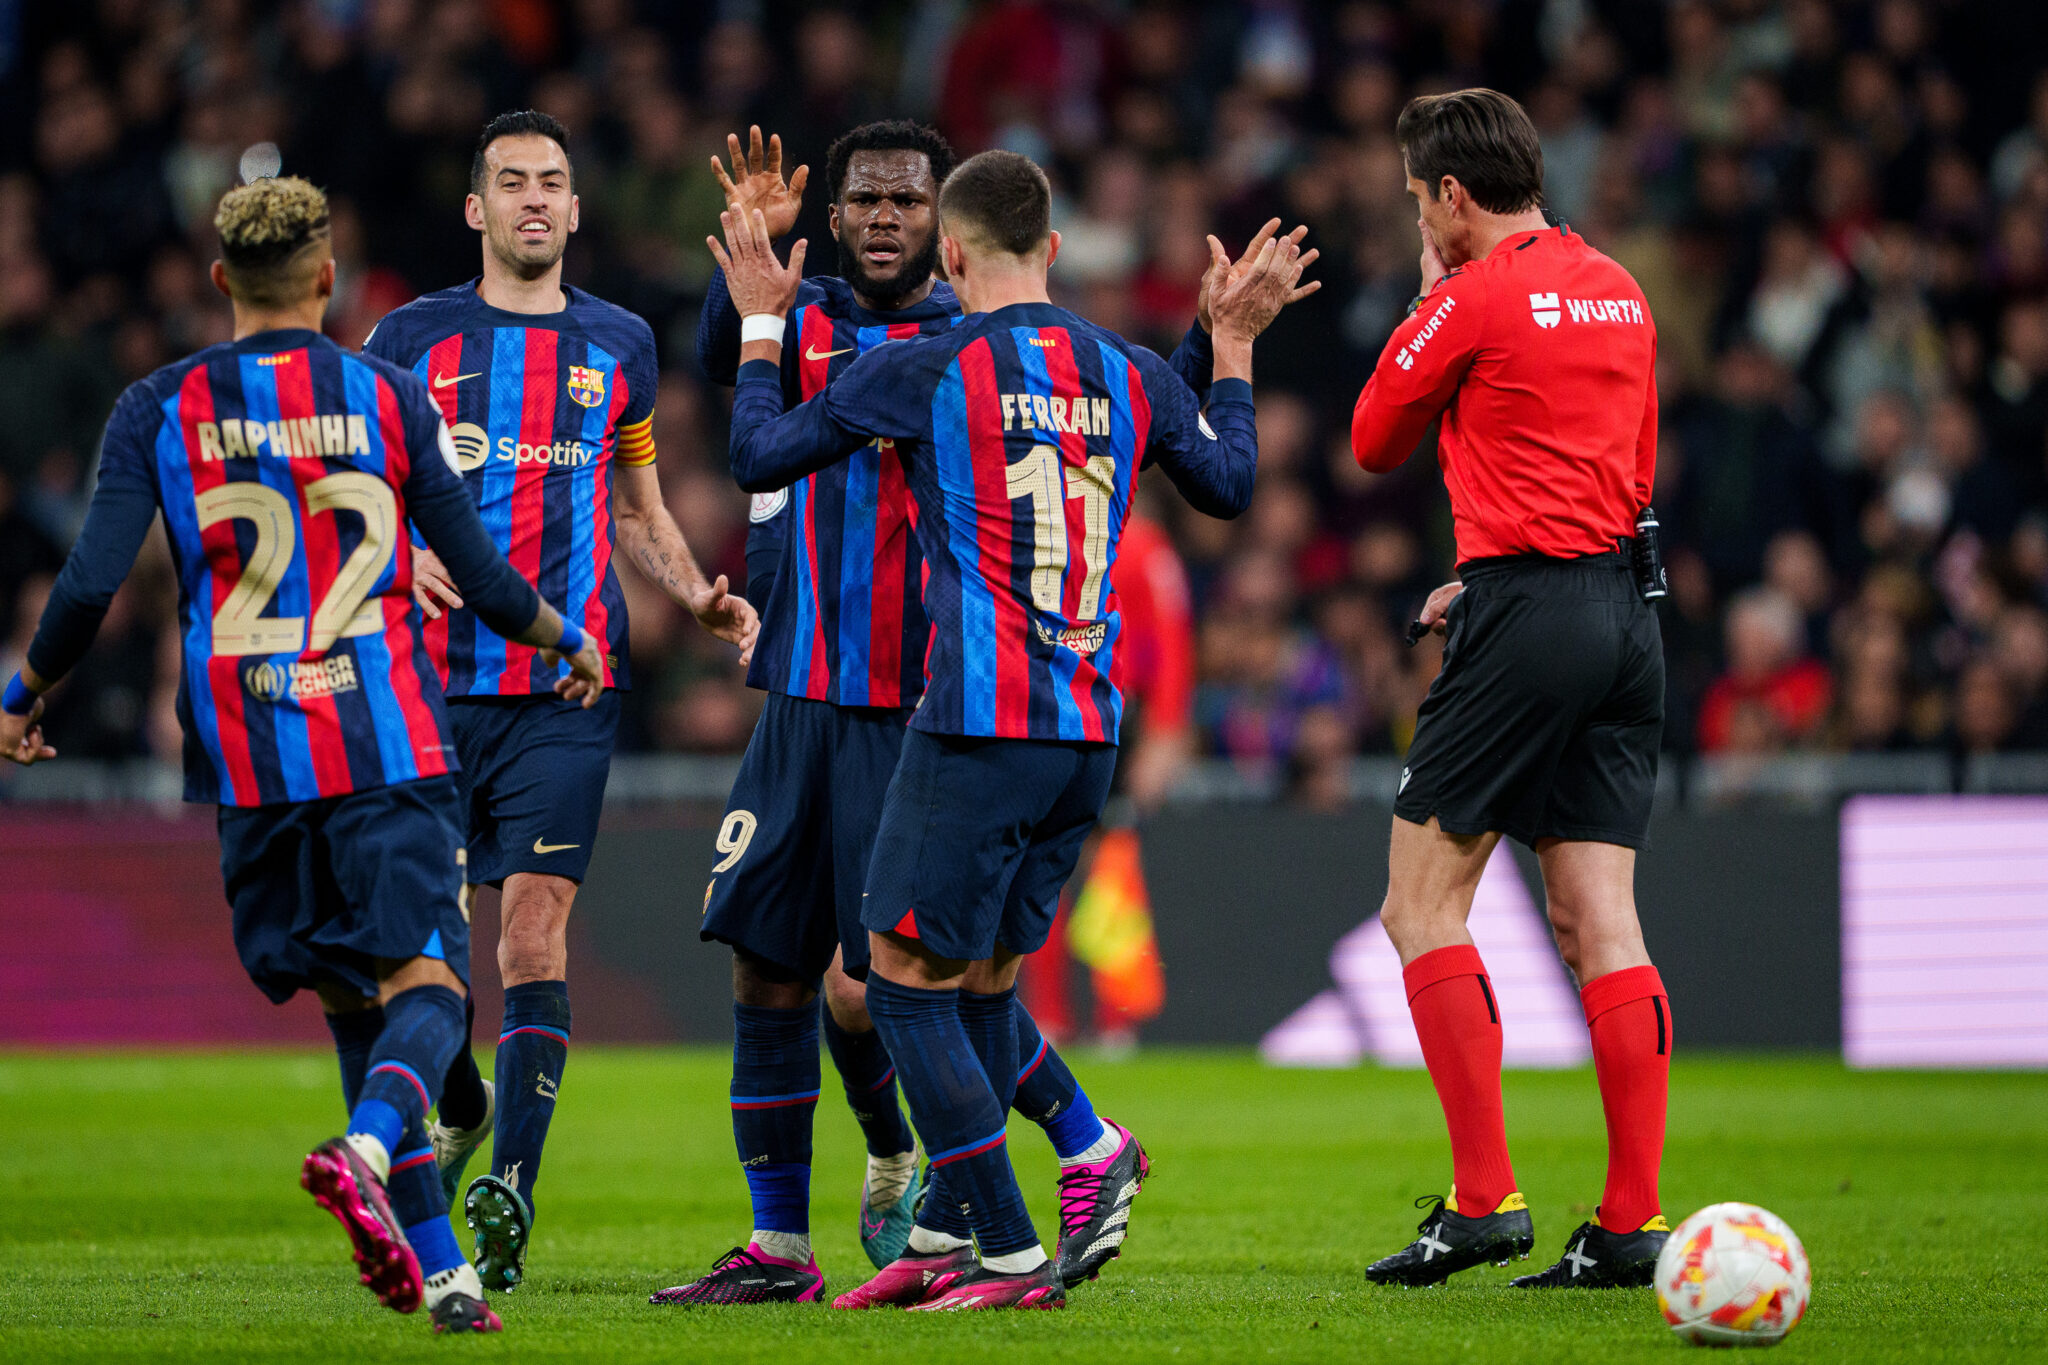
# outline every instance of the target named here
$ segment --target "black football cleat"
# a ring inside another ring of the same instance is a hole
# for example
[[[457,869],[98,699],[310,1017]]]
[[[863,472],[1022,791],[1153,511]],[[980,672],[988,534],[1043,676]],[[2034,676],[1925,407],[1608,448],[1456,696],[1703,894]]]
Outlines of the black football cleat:
[[[710,1272],[691,1283],[663,1289],[650,1296],[650,1304],[695,1306],[700,1305],[746,1305],[783,1302],[812,1303],[821,1300],[825,1286],[814,1256],[808,1265],[800,1267],[766,1255],[751,1245],[744,1249],[736,1247],[716,1260]]]
[[[1471,1218],[1457,1213],[1453,1203],[1435,1195],[1416,1200],[1416,1206],[1430,1209],[1418,1227],[1418,1238],[1402,1250],[1374,1262],[1366,1271],[1367,1278],[1377,1284],[1419,1288],[1443,1283],[1450,1275],[1485,1263],[1504,1265],[1510,1260],[1526,1258],[1533,1246],[1533,1223],[1522,1194],[1510,1193],[1491,1214]]]
[[[503,1331],[503,1324],[497,1314],[483,1300],[458,1291],[447,1294],[429,1310],[433,1328],[436,1334],[494,1333]]]
[[[1645,1288],[1653,1283],[1656,1262],[1671,1232],[1660,1214],[1632,1233],[1617,1233],[1606,1230],[1596,1221],[1584,1223],[1567,1239],[1567,1249],[1560,1261],[1543,1271],[1511,1280],[1512,1288]]]
[[[1104,1130],[1120,1137],[1114,1153],[1101,1161],[1064,1167],[1059,1178],[1061,1231],[1056,1260],[1061,1280],[1068,1289],[1098,1277],[1103,1266],[1118,1256],[1127,1235],[1132,1203],[1151,1171],[1151,1161],[1136,1136],[1120,1125],[1104,1119]]]

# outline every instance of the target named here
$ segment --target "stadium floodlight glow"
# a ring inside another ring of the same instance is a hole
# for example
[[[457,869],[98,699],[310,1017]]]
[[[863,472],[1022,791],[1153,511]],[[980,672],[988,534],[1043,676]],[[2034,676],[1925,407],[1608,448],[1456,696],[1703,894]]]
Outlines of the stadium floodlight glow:
[[[2048,797],[1928,797],[1864,796],[1845,802],[1841,818],[1842,1015],[1844,1058],[1855,1067],[2048,1067]]]
[[[244,150],[239,160],[239,172],[242,183],[248,184],[260,179],[276,177],[282,169],[282,152],[276,143],[266,141],[254,144]]]

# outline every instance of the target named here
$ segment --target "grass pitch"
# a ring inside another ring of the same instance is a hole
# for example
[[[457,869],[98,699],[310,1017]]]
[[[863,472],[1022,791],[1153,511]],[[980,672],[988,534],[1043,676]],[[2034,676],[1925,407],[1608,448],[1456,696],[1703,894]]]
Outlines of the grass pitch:
[[[509,1328],[499,1339],[434,1340],[423,1318],[391,1315],[355,1284],[339,1229],[295,1186],[298,1158],[342,1119],[332,1058],[304,1052],[0,1056],[0,1360],[354,1361],[515,1357],[522,1360],[810,1362],[1416,1360],[1604,1362],[1687,1358],[1658,1318],[1651,1291],[1526,1294],[1506,1289],[1507,1276],[1549,1262],[1598,1196],[1604,1159],[1600,1112],[1591,1071],[1510,1075],[1506,1105],[1518,1174],[1536,1217],[1538,1249],[1528,1266],[1467,1272],[1442,1291],[1387,1291],[1366,1284],[1362,1267],[1412,1237],[1411,1199],[1448,1184],[1448,1154],[1434,1097],[1421,1072],[1275,1072],[1237,1054],[1154,1053],[1124,1063],[1074,1058],[1101,1110],[1134,1126],[1156,1158],[1123,1259],[1071,1296],[1067,1312],[915,1317],[800,1307],[688,1310],[648,1306],[649,1291],[694,1276],[746,1232],[749,1217],[725,1111],[726,1058],[714,1050],[579,1050],[573,1053],[543,1173],[529,1285],[496,1301]],[[1739,1197],[1771,1207],[1801,1232],[1814,1262],[1814,1306],[1781,1352],[1782,1360],[2008,1360],[2043,1352],[2042,1228],[2048,1226],[2048,1081],[2033,1075],[1852,1074],[1830,1061],[1680,1057],[1663,1191],[1672,1221],[1709,1201]],[[818,1120],[815,1234],[831,1294],[866,1278],[854,1230],[859,1135],[830,1083]],[[1043,1235],[1055,1229],[1053,1157],[1033,1128],[1017,1121],[1010,1146]]]

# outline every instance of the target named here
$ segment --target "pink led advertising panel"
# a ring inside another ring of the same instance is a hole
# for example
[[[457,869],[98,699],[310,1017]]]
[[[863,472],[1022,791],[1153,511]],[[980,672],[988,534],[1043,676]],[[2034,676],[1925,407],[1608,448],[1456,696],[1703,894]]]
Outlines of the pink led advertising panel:
[[[1859,797],[1844,804],[1841,827],[1841,866],[1844,1053],[1850,1065],[1862,1067],[2048,1067],[2048,797]]]

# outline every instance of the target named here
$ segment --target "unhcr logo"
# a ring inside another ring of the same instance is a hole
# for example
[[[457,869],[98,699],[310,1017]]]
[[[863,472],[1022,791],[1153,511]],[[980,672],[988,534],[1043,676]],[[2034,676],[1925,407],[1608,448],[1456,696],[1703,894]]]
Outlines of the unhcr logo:
[[[289,699],[296,702],[355,690],[360,686],[352,657],[341,655],[319,660],[296,662],[288,665],[266,662],[249,667],[243,675],[244,689],[255,699],[273,703]]]

